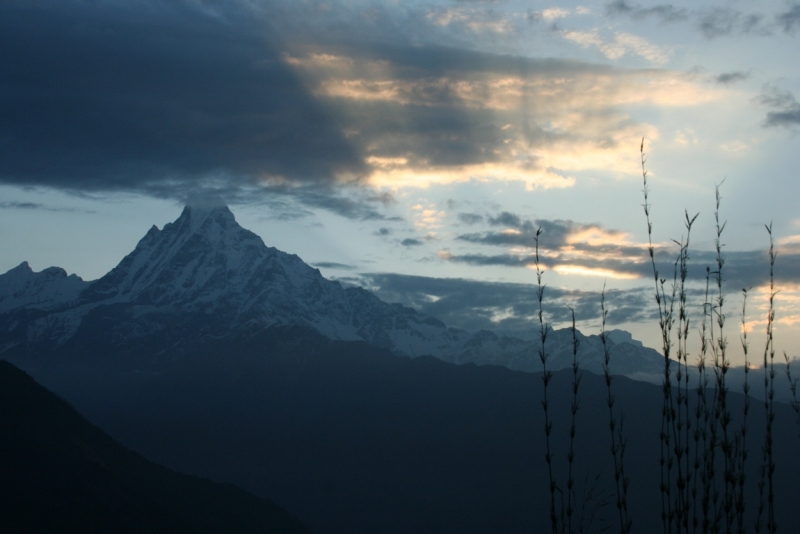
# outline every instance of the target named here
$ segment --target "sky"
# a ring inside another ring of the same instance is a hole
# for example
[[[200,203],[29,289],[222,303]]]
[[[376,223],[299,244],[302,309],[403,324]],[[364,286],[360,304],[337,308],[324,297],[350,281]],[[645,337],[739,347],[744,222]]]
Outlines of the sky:
[[[27,260],[36,271],[56,265],[89,281],[101,277],[131,251],[153,223],[159,227],[177,218],[189,194],[210,191],[227,201],[240,224],[261,236],[266,244],[297,255],[332,279],[367,287],[385,300],[407,304],[457,327],[531,335],[537,327],[535,251],[538,228],[546,321],[560,328],[569,324],[571,307],[584,334],[600,333],[600,296],[604,289],[608,328],[624,328],[649,345],[660,349],[653,269],[648,256],[648,226],[643,208],[642,139],[656,266],[669,294],[680,242],[689,237],[688,300],[693,359],[697,356],[706,267],[716,270],[715,190],[719,188],[725,327],[732,360],[741,364],[741,289],[748,288],[747,322],[753,361],[763,357],[769,290],[769,224],[776,249],[775,348],[800,356],[800,155],[800,1],[635,2],[624,0],[574,3],[506,0],[375,1],[161,0],[6,0],[0,4],[0,262],[1,273]],[[687,234],[685,215],[698,216]]]

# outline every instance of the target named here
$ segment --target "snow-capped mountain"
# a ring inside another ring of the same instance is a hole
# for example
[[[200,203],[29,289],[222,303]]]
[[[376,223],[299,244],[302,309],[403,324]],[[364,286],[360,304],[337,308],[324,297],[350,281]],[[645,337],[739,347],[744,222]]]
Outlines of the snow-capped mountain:
[[[165,346],[187,346],[211,338],[248,335],[270,327],[297,326],[313,329],[331,339],[364,341],[409,357],[427,354],[455,363],[495,364],[533,372],[541,367],[535,343],[486,331],[472,333],[448,327],[439,320],[398,304],[388,304],[362,288],[345,287],[324,277],[298,257],[265,245],[261,238],[240,226],[227,206],[218,201],[203,199],[189,202],[178,219],[159,230],[154,225],[131,252],[110,272],[94,282],[86,282],[55,267],[34,274],[25,262],[0,277],[0,325],[0,353],[10,350],[35,353],[64,349],[76,344],[136,345],[140,351],[158,352]],[[657,373],[662,360],[655,352],[635,345],[620,332],[608,342],[626,363],[623,373]],[[567,330],[550,332],[548,344],[553,369],[565,367],[572,362],[572,334]],[[579,333],[582,366],[599,372],[603,349],[598,336],[585,337]]]

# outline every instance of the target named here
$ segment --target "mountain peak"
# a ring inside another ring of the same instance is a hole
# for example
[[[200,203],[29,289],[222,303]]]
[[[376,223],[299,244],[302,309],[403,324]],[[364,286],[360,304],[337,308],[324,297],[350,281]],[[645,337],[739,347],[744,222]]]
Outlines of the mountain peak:
[[[197,191],[190,194],[188,198],[181,217],[190,219],[190,232],[192,233],[199,229],[207,219],[213,215],[219,215],[226,219],[229,218],[235,221],[232,213],[222,198],[218,194],[202,191]]]

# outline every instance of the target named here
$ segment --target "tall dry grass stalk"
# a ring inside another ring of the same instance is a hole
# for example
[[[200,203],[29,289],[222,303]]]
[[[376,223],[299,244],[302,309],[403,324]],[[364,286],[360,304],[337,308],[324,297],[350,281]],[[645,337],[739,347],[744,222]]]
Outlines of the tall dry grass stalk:
[[[627,495],[629,480],[625,474],[624,463],[624,458],[627,442],[623,433],[623,426],[624,414],[621,414],[618,422],[614,409],[615,399],[611,389],[612,379],[610,364],[610,353],[605,330],[606,321],[608,312],[605,307],[605,285],[601,294],[601,332],[600,337],[603,347],[604,356],[603,369],[604,377],[607,390],[607,404],[609,412],[609,427],[611,438],[611,453],[613,458],[614,478],[616,489],[616,506],[618,510],[620,534],[628,534],[632,527],[632,520],[628,518]]]
[[[573,308],[569,308],[571,313],[572,322],[571,326],[573,354],[572,369],[573,374],[571,412],[571,416],[569,450],[567,458],[568,462],[568,476],[566,484],[567,501],[566,510],[566,517],[565,532],[573,533],[572,519],[575,503],[574,476],[573,472],[575,452],[574,454],[574,447],[576,432],[576,418],[579,408],[578,393],[581,379],[577,357],[579,344],[575,321],[575,313]]]
[[[796,415],[796,422],[800,428],[800,401],[798,398],[798,393],[797,391],[798,379],[792,377],[791,367],[792,361],[784,350],[784,357],[786,365],[785,370],[789,385],[790,391],[792,395],[792,399],[790,403]],[[800,431],[798,435],[800,438]]]
[[[777,293],[774,288],[774,264],[777,255],[775,251],[771,224],[765,226],[768,233],[770,242],[769,255],[770,275],[769,290],[769,303],[766,332],[766,341],[763,356],[764,380],[766,429],[762,453],[761,476],[759,483],[759,504],[758,513],[755,525],[756,533],[759,533],[763,524],[764,516],[766,516],[766,530],[769,534],[773,534],[777,529],[774,513],[774,489],[773,480],[775,468],[772,430],[775,417],[774,406],[774,379],[776,375],[774,364],[774,341],[773,336],[774,314],[774,299]]]
[[[550,417],[548,394],[548,388],[552,379],[552,372],[548,370],[547,365],[548,355],[546,351],[546,342],[548,326],[544,321],[543,312],[543,299],[545,286],[542,282],[543,271],[540,264],[539,251],[539,239],[543,230],[539,227],[535,234],[535,265],[537,276],[537,290],[539,335],[540,347],[538,352],[543,368],[543,394],[542,405],[545,418],[544,429],[546,445],[545,458],[548,470],[550,499],[550,509],[551,529],[554,534],[558,534],[560,522],[556,509],[556,495],[558,488],[553,472],[553,456],[551,450],[551,435],[553,426]]]
[[[743,389],[744,399],[742,423],[739,432],[739,440],[737,444],[737,457],[739,462],[736,469],[738,476],[735,482],[739,485],[735,509],[736,513],[737,529],[738,534],[745,534],[745,521],[744,516],[746,507],[745,494],[745,467],[748,454],[747,445],[747,422],[750,406],[750,388],[748,379],[750,370],[749,353],[746,307],[747,303],[748,289],[742,288],[742,295],[741,333],[740,337],[744,358],[744,374]]]

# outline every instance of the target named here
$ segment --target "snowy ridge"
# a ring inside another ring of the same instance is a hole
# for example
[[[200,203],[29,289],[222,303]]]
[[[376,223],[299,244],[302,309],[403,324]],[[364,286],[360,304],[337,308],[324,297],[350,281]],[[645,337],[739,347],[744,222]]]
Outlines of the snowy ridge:
[[[23,262],[0,277],[0,313],[20,308],[54,309],[75,301],[82,290],[90,284],[74,274],[68,276],[65,270],[57,267],[50,267],[35,274],[27,262]]]
[[[76,336],[87,317],[99,310],[109,310],[98,315],[117,318],[98,334],[120,343],[157,334],[167,336],[176,323],[188,317],[207,318],[188,339],[199,340],[203,335],[224,336],[252,332],[273,326],[296,325],[312,328],[332,340],[362,340],[406,356],[432,355],[453,363],[494,364],[531,372],[541,368],[535,343],[484,331],[473,333],[450,328],[437,319],[398,304],[387,304],[363,288],[344,288],[337,282],[325,279],[318,270],[307,265],[299,257],[266,246],[260,237],[238,225],[232,212],[219,199],[193,198],[177,220],[160,229],[153,226],[134,248],[112,271],[90,284],[55,267],[34,274],[25,263],[0,276],[0,314],[35,306],[43,314],[25,325],[25,332],[18,332],[14,342],[0,340],[0,350],[22,342],[33,344],[46,341],[60,346]],[[549,334],[552,369],[569,366],[572,358],[572,338],[568,329]],[[581,358],[599,371],[603,353],[598,337],[581,337]],[[608,341],[617,350],[635,349],[641,362],[659,362],[658,355],[640,358],[647,350],[633,345],[628,334],[623,332]],[[184,338],[160,341],[179,344]]]

